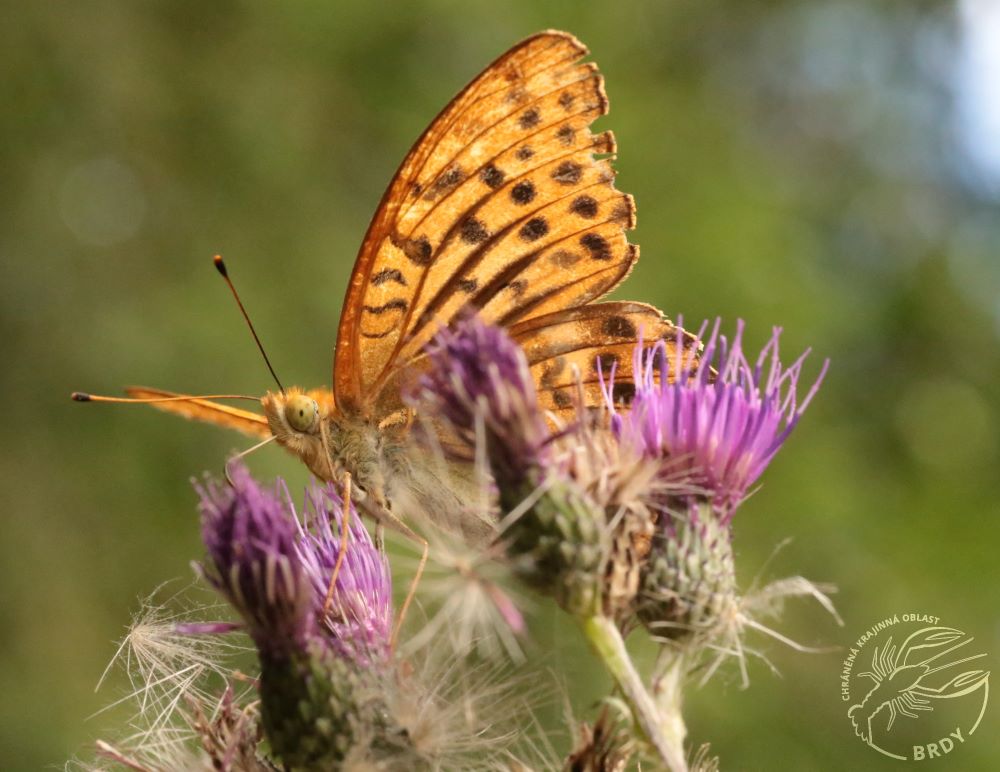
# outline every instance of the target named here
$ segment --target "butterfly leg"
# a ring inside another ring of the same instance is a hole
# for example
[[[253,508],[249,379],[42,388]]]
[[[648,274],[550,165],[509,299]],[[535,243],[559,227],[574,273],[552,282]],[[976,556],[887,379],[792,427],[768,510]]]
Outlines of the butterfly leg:
[[[262,447],[276,438],[272,436],[237,454],[228,459],[224,466],[224,473],[227,481],[231,487],[235,487],[230,472],[231,465],[239,461],[246,456]]]
[[[376,526],[374,538],[375,546],[379,553],[384,555],[385,551],[385,526],[380,522],[376,522]]]
[[[364,510],[376,523],[376,542],[382,545],[384,538],[384,530],[387,526],[420,546],[422,552],[417,568],[412,579],[405,599],[401,607],[390,641],[390,647],[394,649],[408,610],[414,598],[429,556],[429,543],[403,522],[386,507],[364,499],[360,504]]]
[[[429,552],[429,545],[427,540],[415,535],[422,549],[422,553],[418,565],[411,582],[390,640],[390,647],[394,650],[408,609],[414,598],[428,558]]]
[[[324,618],[329,611],[332,605],[336,581],[348,547],[351,510],[351,476],[349,472],[344,472],[343,481],[341,529],[341,539],[339,549],[329,583],[323,608]]]

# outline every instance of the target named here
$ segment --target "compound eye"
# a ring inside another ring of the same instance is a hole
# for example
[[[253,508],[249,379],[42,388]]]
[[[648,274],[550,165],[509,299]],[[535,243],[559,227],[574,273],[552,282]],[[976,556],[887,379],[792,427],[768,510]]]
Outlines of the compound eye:
[[[311,398],[301,394],[290,396],[285,406],[285,418],[293,430],[300,432],[307,432],[313,427],[319,416],[318,404]]]

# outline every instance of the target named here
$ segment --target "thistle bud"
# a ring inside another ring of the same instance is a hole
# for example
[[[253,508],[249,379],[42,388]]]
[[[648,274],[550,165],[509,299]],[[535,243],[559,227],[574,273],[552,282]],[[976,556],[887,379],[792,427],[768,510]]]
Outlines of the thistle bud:
[[[557,478],[549,481],[530,509],[509,525],[504,534],[507,552],[516,573],[529,584],[552,597],[571,614],[585,616],[599,612],[601,607],[604,569],[610,547],[604,512],[570,480]],[[511,510],[533,492],[508,490],[500,498]]]
[[[662,639],[681,640],[697,634],[709,632],[719,623],[731,617],[739,601],[735,578],[730,529],[721,524],[708,505],[701,505],[662,524],[653,539],[650,556],[642,573],[642,582],[637,608],[638,616],[649,628],[652,633]]]
[[[402,750],[405,746],[404,730],[395,723],[387,707],[386,696],[391,684],[391,674],[384,668],[358,668],[355,662],[340,657],[314,639],[304,650],[282,659],[261,661],[260,689],[262,722],[273,752],[290,769],[338,769],[352,754],[371,757],[396,745]]]

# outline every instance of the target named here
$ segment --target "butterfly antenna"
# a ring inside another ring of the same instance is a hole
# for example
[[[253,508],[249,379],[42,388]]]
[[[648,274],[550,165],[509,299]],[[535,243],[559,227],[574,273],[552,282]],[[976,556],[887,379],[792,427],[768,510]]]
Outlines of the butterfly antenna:
[[[268,357],[256,331],[232,281],[229,276],[225,264],[221,255],[215,255],[213,259],[214,265],[229,287],[248,326],[259,350],[271,374],[282,393],[285,394],[285,389],[279,379]]]
[[[72,393],[71,397],[74,401],[85,402],[119,403],[130,404],[146,404],[202,400],[227,399],[249,400],[255,402],[259,402],[261,398],[248,395],[224,394],[198,395],[177,395],[146,398],[136,398],[114,397],[98,395],[78,391]]]

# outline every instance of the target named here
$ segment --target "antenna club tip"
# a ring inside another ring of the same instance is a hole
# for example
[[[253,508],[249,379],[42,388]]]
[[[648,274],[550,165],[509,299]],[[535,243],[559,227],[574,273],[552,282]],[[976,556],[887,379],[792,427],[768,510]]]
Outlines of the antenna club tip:
[[[217,254],[213,258],[213,262],[216,268],[220,274],[224,277],[228,278],[227,270],[224,262],[222,256]]]
[[[83,392],[73,392],[70,397],[75,401],[82,402],[86,402],[91,401],[91,395]]]

